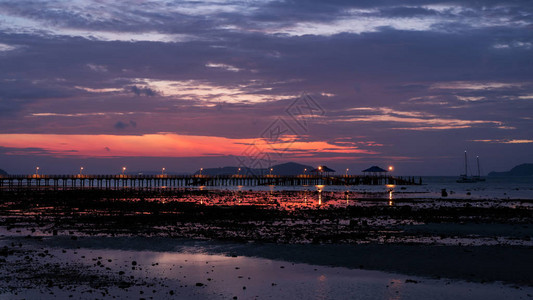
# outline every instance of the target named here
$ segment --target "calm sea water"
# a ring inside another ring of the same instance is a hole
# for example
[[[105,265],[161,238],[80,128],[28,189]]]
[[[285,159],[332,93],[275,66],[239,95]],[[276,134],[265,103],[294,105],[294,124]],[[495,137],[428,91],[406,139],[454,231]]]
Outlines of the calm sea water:
[[[209,189],[251,191],[322,191],[326,192],[331,191],[346,191],[365,194],[374,197],[389,197],[391,192],[395,199],[404,198],[443,198],[466,199],[520,199],[533,200],[533,177],[487,177],[485,182],[467,183],[457,183],[458,176],[430,176],[428,177],[422,177],[423,184],[410,186],[387,185],[373,186],[369,185],[347,186],[327,186],[323,185],[317,186],[257,186],[253,187],[247,186],[239,186],[229,187],[225,186],[215,187],[199,187],[202,189]],[[442,191],[444,188],[449,195],[446,197],[442,197]]]

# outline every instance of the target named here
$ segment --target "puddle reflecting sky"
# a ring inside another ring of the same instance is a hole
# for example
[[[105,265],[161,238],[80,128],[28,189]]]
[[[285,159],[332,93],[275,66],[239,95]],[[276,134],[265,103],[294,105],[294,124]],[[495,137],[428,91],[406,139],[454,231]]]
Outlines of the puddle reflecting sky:
[[[337,267],[328,267],[241,256],[235,257],[201,253],[202,249],[194,248],[178,252],[133,251],[128,250],[84,249],[68,249],[64,254],[58,249],[51,249],[57,260],[82,263],[87,269],[97,271],[108,267],[111,273],[125,272],[122,276],[132,276],[142,278],[148,282],[162,282],[165,287],[155,291],[156,298],[169,298],[168,291],[172,290],[178,298],[195,299],[256,299],[268,298],[277,299],[503,299],[517,299],[533,292],[532,288],[517,289],[500,284],[481,284],[458,281],[429,279],[390,273]],[[134,287],[126,289],[111,289],[110,295],[119,295],[123,297],[138,297],[143,287]],[[30,290],[18,296],[34,296],[38,294],[35,290]],[[151,295],[151,288],[144,287],[144,293]],[[88,297],[81,290],[75,297]],[[57,291],[57,295],[61,295],[61,291]]]

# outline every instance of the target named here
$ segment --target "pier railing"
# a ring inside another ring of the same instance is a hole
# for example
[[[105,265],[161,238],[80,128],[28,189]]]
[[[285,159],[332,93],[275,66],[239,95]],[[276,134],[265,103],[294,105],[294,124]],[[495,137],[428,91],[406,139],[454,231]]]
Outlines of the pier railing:
[[[35,174],[31,175],[16,175],[0,176],[0,188],[101,188],[105,189],[130,188],[173,188],[195,186],[263,186],[267,185],[286,186],[327,185],[384,185],[388,184],[399,185],[417,185],[422,183],[421,178],[409,177],[379,176],[341,175],[326,176],[316,175],[302,175],[290,176],[268,175],[257,176],[247,175],[222,175],[218,176],[200,175],[110,175],[40,175]]]

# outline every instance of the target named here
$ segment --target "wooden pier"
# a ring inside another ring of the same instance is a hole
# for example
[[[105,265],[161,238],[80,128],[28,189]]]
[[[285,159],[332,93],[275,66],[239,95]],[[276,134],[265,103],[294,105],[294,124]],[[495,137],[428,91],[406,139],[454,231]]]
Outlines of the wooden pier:
[[[243,175],[209,176],[202,175],[9,175],[0,177],[0,188],[7,189],[32,188],[48,188],[55,189],[78,188],[119,189],[130,188],[147,189],[210,186],[266,186],[270,185],[279,186],[303,186],[326,185],[342,185],[346,186],[363,185],[418,185],[422,183],[421,178],[409,177],[377,176],[344,175],[334,176],[306,175],[288,176],[266,175],[259,176]]]

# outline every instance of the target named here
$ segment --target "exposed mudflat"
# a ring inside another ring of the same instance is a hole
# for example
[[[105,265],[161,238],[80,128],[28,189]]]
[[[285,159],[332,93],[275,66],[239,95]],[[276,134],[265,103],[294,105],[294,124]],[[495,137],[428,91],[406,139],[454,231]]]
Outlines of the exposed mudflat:
[[[465,291],[474,291],[471,297],[498,298],[493,295],[528,297],[533,294],[533,218],[531,200],[398,199],[394,200],[376,196],[360,198],[350,193],[262,192],[180,190],[175,192],[111,191],[3,191],[0,196],[0,297],[36,298],[40,295],[91,298],[116,297],[163,298],[178,295],[188,298],[250,298],[270,296],[308,296],[309,280],[319,280],[321,275],[312,275],[316,268],[328,268],[327,279],[343,274],[337,281],[359,287],[340,294],[326,291],[323,298],[342,298],[355,292],[377,292],[382,299],[391,285],[390,280],[401,277],[402,286],[415,286],[401,298],[414,299],[448,284],[456,285],[456,293],[446,294],[446,299],[469,295],[458,286],[469,285]],[[249,261],[238,268],[256,264],[297,264],[305,267],[284,274],[299,282],[300,288],[275,281],[274,287],[251,282],[245,290],[234,288],[241,278],[266,276],[270,282],[282,275],[275,272],[264,274],[258,269],[231,280],[220,277],[198,277],[199,271],[193,268],[178,273],[199,282],[176,278],[179,266],[165,264],[164,260],[147,258],[142,255],[162,257],[176,255],[192,255],[205,255],[225,261],[237,257]],[[378,279],[369,275],[370,269],[393,273],[379,273]],[[485,291],[495,291],[485,294],[476,292],[479,284]],[[326,288],[344,289],[330,284]],[[227,280],[228,290],[220,280]],[[365,281],[368,276],[375,279]]]

